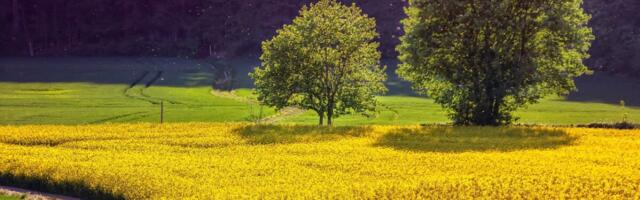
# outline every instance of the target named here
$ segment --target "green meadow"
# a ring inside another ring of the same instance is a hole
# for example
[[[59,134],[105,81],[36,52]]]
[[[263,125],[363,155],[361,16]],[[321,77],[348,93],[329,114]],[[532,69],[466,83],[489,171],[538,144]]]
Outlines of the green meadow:
[[[301,110],[278,113],[272,108],[259,106],[251,89],[251,81],[246,74],[259,64],[253,59],[242,59],[223,61],[194,60],[173,58],[44,58],[40,59],[2,58],[0,65],[0,124],[10,125],[27,124],[85,124],[159,122],[162,102],[164,122],[258,122],[288,124],[314,124],[318,122],[315,113]],[[640,122],[640,83],[636,80],[614,77],[604,74],[597,74],[577,79],[578,91],[567,96],[549,97],[516,112],[520,124],[573,125],[600,122],[618,122],[625,119],[636,123]],[[354,115],[340,116],[336,121],[337,125],[365,125],[370,124],[389,125],[436,124],[449,123],[447,112],[428,98],[413,94],[409,85],[398,79],[394,74],[394,62],[385,62],[389,66],[388,95],[377,97],[381,103],[378,114],[373,117]],[[224,92],[211,89],[215,79],[215,69],[221,65],[232,66],[234,70],[233,91]],[[158,80],[151,81],[158,72],[162,72]],[[621,100],[625,101],[625,107],[620,104]]]

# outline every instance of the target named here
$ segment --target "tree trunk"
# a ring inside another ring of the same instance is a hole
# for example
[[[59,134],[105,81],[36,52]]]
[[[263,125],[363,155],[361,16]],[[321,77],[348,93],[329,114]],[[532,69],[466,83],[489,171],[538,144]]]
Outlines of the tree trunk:
[[[34,57],[35,55],[33,44],[33,43],[29,37],[28,42],[28,49],[29,55],[30,57]]]
[[[331,103],[328,105],[327,112],[327,124],[328,126],[332,126],[333,125],[332,121],[333,113],[333,103]]]
[[[58,45],[59,43],[59,25],[58,20],[59,16],[58,7],[58,3],[54,3],[54,4],[51,16],[52,16],[52,28],[51,33],[52,43],[53,45],[56,49],[56,51],[59,51]]]
[[[25,35],[24,35],[26,43],[29,56],[33,57],[35,55],[34,52],[33,42],[31,36],[30,32],[28,28],[24,22],[23,20],[23,27]]]
[[[323,126],[324,122],[324,113],[318,112],[319,120],[319,126]]]
[[[18,35],[20,27],[20,16],[18,6],[18,0],[13,0],[12,3],[12,30],[13,36]]]
[[[21,20],[20,20],[24,34],[26,44],[29,55],[29,56],[33,57],[35,55],[34,51],[33,42],[31,37],[31,33],[28,27],[27,26],[25,21],[28,21],[24,19],[23,19]],[[25,16],[24,13],[24,9],[22,9],[22,12],[18,11],[18,16]],[[20,8],[17,9],[20,10]],[[16,5],[17,7],[17,4]]]

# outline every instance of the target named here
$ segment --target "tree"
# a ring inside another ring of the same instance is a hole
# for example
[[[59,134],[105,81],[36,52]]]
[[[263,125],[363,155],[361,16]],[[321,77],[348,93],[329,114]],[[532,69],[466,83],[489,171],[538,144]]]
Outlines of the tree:
[[[262,44],[263,53],[260,58],[262,62],[262,66],[249,75],[255,80],[256,91],[259,99],[263,104],[280,109],[290,106],[295,106],[315,111],[319,117],[319,124],[323,126],[323,120],[326,115],[328,125],[332,126],[332,119],[342,114],[357,113],[368,115],[374,112],[377,106],[376,95],[387,91],[383,83],[386,78],[383,68],[380,64],[381,53],[378,51],[379,43],[374,41],[378,36],[375,30],[375,20],[364,15],[360,9],[354,4],[346,6],[333,0],[321,0],[317,3],[303,7],[298,17],[290,24],[277,31],[277,35]]]
[[[587,52],[594,37],[587,23],[589,19],[581,7],[582,0],[496,0],[488,1],[466,0],[411,0],[406,12],[408,16],[403,22],[406,33],[401,39],[401,44],[398,48],[401,64],[398,70],[400,76],[413,83],[414,88],[424,94],[428,95],[451,112],[450,116],[456,125],[497,125],[511,123],[514,119],[511,113],[520,107],[532,103],[549,94],[565,94],[576,88],[572,79],[589,71],[582,62],[589,56]]]

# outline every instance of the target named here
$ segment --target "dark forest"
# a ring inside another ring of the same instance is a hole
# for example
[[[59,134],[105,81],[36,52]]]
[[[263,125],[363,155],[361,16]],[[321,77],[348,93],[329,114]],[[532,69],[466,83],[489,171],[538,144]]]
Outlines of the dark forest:
[[[302,6],[308,4],[308,0],[297,1],[291,0],[247,0],[239,1],[217,0],[142,0],[138,1],[114,0],[71,1],[67,0],[7,0],[0,2],[1,23],[0,55],[5,56],[155,56],[205,58],[227,58],[241,56],[254,56],[260,54],[260,42],[273,36],[276,30],[292,20]],[[586,0],[584,6],[588,13],[592,15],[591,25],[596,36],[591,51],[592,56],[587,62],[588,66],[595,70],[612,72],[629,76],[640,76],[640,27],[640,0]],[[405,0],[353,0],[344,3],[356,3],[369,15],[376,18],[383,56],[393,58],[397,55],[395,47],[402,32],[400,21],[404,16],[403,9],[407,4]]]

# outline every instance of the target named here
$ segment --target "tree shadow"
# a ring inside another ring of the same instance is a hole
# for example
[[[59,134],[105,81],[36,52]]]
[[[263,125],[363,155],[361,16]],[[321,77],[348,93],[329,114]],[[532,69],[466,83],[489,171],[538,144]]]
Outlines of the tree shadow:
[[[404,128],[391,131],[379,139],[375,146],[386,147],[391,147],[395,149],[422,152],[433,152],[456,153],[469,152],[490,151],[507,152],[531,149],[553,149],[572,144],[578,138],[568,135],[564,130],[554,129],[515,127],[463,127],[435,126],[433,127],[425,127],[413,129]]]
[[[304,143],[309,143],[331,141],[352,137],[360,137],[372,132],[372,127],[323,127],[313,126],[291,125],[255,125],[253,126],[247,126],[233,130],[233,132],[246,139],[248,143],[256,145],[267,144],[281,144]]]
[[[199,60],[176,58],[164,58],[146,57],[142,58],[126,57],[109,57],[101,58],[79,57],[42,57],[38,58],[0,58],[0,82],[23,83],[84,83],[107,84],[125,84],[130,87],[137,85],[148,86],[210,86],[213,81],[213,71],[214,65],[203,60]]]
[[[115,194],[99,188],[92,187],[81,181],[52,181],[52,178],[45,177],[18,175],[4,172],[0,172],[0,185],[10,186],[25,189],[35,190],[36,191],[68,196],[75,197],[80,197],[83,199],[110,200],[118,200],[125,199],[124,195]]]
[[[386,71],[387,79],[385,82],[385,84],[388,89],[386,96],[402,96],[421,97],[411,88],[411,83],[402,79],[396,72],[398,68],[398,61],[395,59],[383,59],[382,62],[383,65],[387,66]]]
[[[627,106],[640,106],[640,82],[638,79],[618,77],[601,72],[590,76],[583,76],[576,79],[575,82],[578,90],[569,94],[566,99],[569,101],[582,102],[595,102],[619,105],[621,100],[625,102]]]

